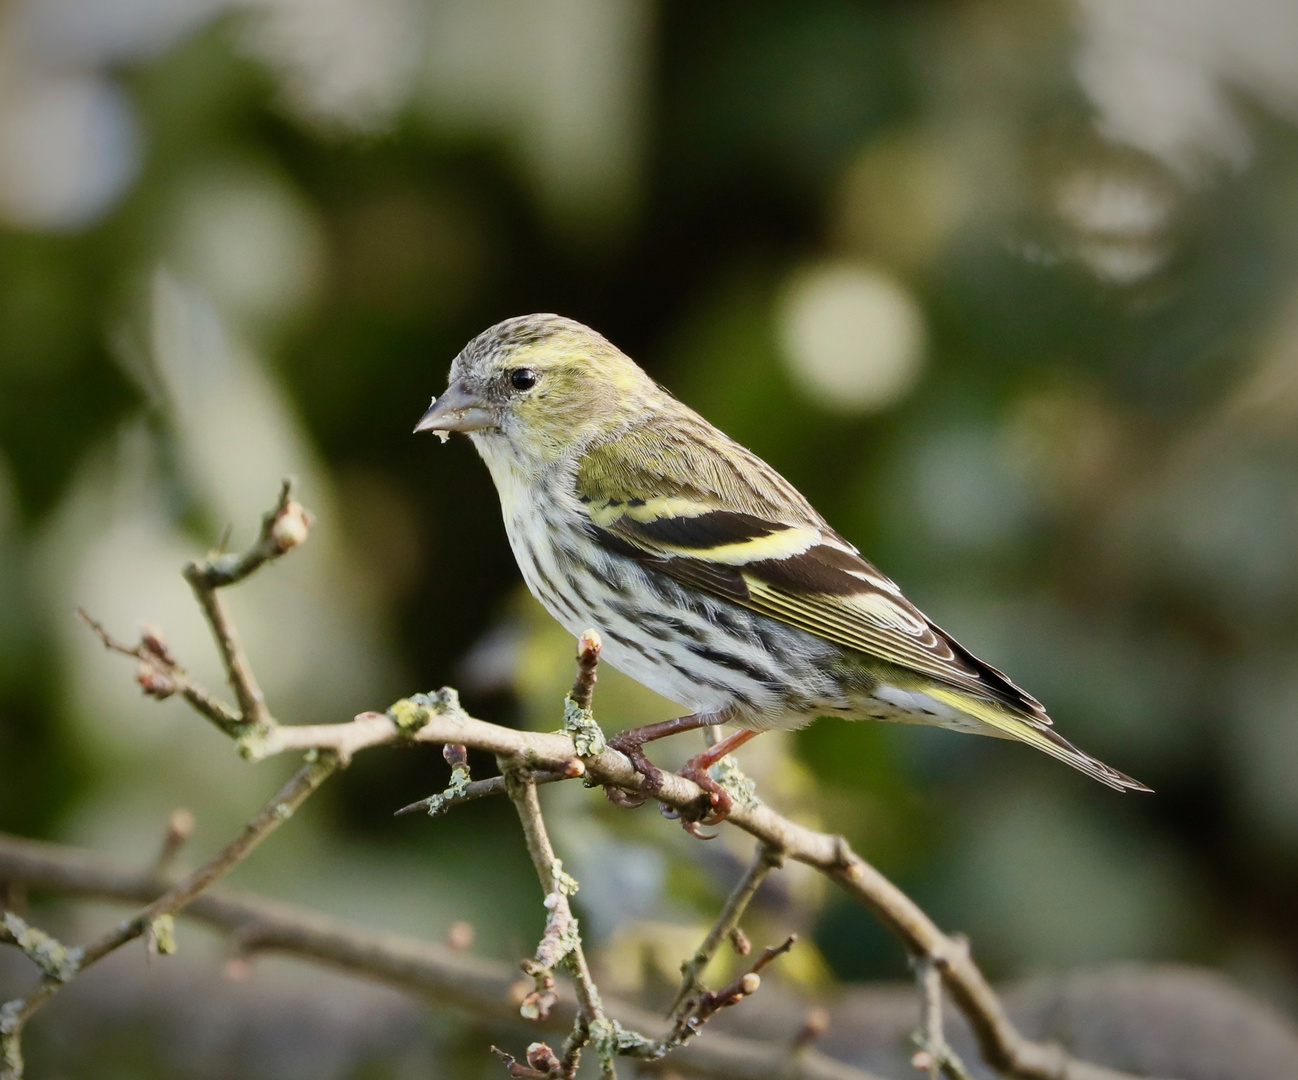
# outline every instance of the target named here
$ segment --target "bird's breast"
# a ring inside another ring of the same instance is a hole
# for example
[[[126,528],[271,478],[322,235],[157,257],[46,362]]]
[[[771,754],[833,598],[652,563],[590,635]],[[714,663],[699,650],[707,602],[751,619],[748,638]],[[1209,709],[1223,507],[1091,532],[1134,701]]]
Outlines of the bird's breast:
[[[794,704],[810,694],[838,699],[826,665],[828,642],[684,586],[596,543],[588,533],[586,519],[560,493],[539,491],[518,500],[505,520],[510,542],[526,585],[550,614],[575,636],[590,627],[599,631],[604,641],[604,661],[690,712],[725,714],[746,725],[792,727],[808,721],[814,713]]]

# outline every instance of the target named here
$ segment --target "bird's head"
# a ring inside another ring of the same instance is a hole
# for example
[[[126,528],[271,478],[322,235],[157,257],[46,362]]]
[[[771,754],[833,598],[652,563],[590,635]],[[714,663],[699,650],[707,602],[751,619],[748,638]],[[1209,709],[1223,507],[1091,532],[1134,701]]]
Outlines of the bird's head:
[[[414,430],[442,434],[457,431],[468,433],[485,457],[508,453],[520,467],[544,467],[640,415],[662,392],[635,363],[595,331],[573,320],[550,314],[535,314],[502,321],[474,338],[452,362],[448,390],[433,402]]]

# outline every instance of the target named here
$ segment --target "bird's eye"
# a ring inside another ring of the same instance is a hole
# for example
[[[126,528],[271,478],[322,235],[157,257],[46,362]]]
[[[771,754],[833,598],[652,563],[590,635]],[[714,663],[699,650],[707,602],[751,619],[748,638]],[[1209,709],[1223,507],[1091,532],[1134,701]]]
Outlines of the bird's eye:
[[[537,384],[538,376],[534,370],[526,368],[519,368],[510,372],[509,379],[513,388],[520,391],[529,390]]]

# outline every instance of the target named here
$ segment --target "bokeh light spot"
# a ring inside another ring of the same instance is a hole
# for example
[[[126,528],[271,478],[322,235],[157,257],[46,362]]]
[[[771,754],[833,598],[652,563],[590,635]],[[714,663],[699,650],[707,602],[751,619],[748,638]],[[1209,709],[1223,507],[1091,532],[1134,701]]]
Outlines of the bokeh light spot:
[[[139,136],[130,104],[119,90],[106,80],[85,74],[44,79],[0,97],[0,219],[26,229],[71,230],[93,222],[116,201],[136,174],[139,161]]]
[[[294,191],[275,177],[257,170],[216,171],[194,183],[184,198],[172,246],[179,270],[187,277],[206,288],[223,313],[244,324],[260,324],[295,310],[310,298],[319,282],[324,246],[317,221]]]
[[[896,404],[914,387],[922,366],[925,336],[920,304],[900,282],[882,270],[861,264],[831,262],[797,272],[786,287],[778,312],[779,332],[785,360],[796,382],[810,397],[828,409],[849,412],[871,412]]]

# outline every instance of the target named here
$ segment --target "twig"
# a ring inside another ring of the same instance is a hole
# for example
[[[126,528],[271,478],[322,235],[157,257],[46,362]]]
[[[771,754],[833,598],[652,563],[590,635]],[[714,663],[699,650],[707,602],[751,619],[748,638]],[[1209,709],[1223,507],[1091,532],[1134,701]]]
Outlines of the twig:
[[[510,996],[518,977],[517,968],[427,941],[367,931],[300,906],[217,887],[196,897],[182,915],[234,934],[239,944],[261,952],[277,952],[324,964],[419,993],[431,1001],[489,1019],[518,1020],[518,1001]],[[78,848],[0,834],[0,876],[41,890],[71,896],[144,904],[164,893],[172,884],[166,877]],[[781,1046],[711,1031],[708,1037],[675,1052],[681,1071],[715,1080],[749,1080],[766,1077],[784,1080],[880,1080],[874,1076],[815,1052],[783,1066]],[[548,1017],[535,1022],[543,1031],[559,1033],[571,1028],[579,1010],[574,994],[560,985],[556,1004]],[[658,1034],[662,1020],[625,1002],[605,998],[606,1013],[631,1028]]]
[[[158,629],[146,626],[139,645],[129,646],[113,637],[104,627],[81,608],[76,608],[76,614],[109,650],[137,659],[136,680],[146,694],[161,701],[178,693],[197,711],[228,736],[237,739],[244,733],[243,722],[238,712],[197,684],[179,664]]]
[[[548,1060],[554,1057],[552,1050],[545,1043],[534,1043],[529,1046],[529,1060],[534,1056],[534,1050],[544,1050],[544,1068],[533,1067],[530,1063],[526,1065],[520,1063],[511,1055],[493,1044],[489,1050],[501,1060],[510,1076],[524,1080],[551,1080],[564,1065],[555,1058],[553,1064]]]
[[[842,837],[815,831],[790,820],[763,804],[736,804],[727,822],[825,874],[853,898],[868,908],[913,956],[948,956],[942,977],[953,1000],[969,1022],[987,1064],[1004,1075],[1029,1080],[1118,1080],[1128,1075],[1076,1060],[1057,1046],[1030,1041],[1012,1024],[993,989],[973,960],[902,891],[852,850]],[[541,763],[571,760],[576,756],[573,740],[569,735],[509,729],[472,718],[448,698],[444,705],[415,707],[423,722],[415,731],[404,730],[387,714],[365,713],[348,723],[305,726],[281,726],[271,733],[259,756],[294,750],[318,748],[353,754],[366,747],[410,740],[438,744],[455,743],[518,761]],[[610,750],[582,759],[589,784],[641,791],[644,781],[623,754]],[[676,809],[688,809],[704,796],[697,784],[675,773],[664,772],[661,787],[652,797]],[[503,779],[494,790],[504,791]]]
[[[942,1015],[942,1000],[943,988],[941,966],[936,959],[923,958],[916,962],[916,975],[921,1005],[920,1027],[913,1038],[918,1048],[911,1062],[917,1070],[928,1073],[929,1080],[939,1080],[944,1074],[950,1080],[971,1080],[963,1062],[946,1041]]]
[[[394,817],[419,812],[442,813],[460,804],[506,793],[505,779],[502,775],[489,778],[470,782],[457,792],[449,790],[407,805],[394,812]],[[563,780],[572,779],[584,773],[584,768],[577,772],[567,769],[563,771],[539,770],[532,772],[532,780],[539,787]],[[575,759],[580,766],[581,759]]]
[[[240,707],[238,738],[240,751],[253,760],[291,750],[329,751],[336,762],[346,763],[358,750],[386,743],[414,741],[461,745],[487,752],[506,762],[520,789],[535,799],[537,772],[587,776],[586,784],[643,793],[645,781],[623,754],[606,748],[601,730],[578,698],[586,698],[599,654],[592,641],[586,647],[591,679],[579,674],[565,709],[564,732],[552,734],[518,731],[474,719],[463,710],[453,689],[398,701],[386,714],[364,713],[349,723],[290,727],[276,726],[265,707],[216,590],[237,581],[302,541],[309,530],[309,516],[291,498],[287,481],[275,509],[265,517],[258,541],[243,555],[215,555],[184,570],[206,613]],[[944,933],[908,896],[851,850],[844,838],[817,832],[788,820],[757,801],[738,800],[727,821],[754,836],[762,844],[819,870],[872,912],[915,959],[935,962],[955,1004],[967,1018],[986,1064],[1004,1075],[1025,1080],[1121,1080],[1125,1074],[1075,1060],[1058,1046],[1030,1041],[1012,1024],[995,992],[960,942]],[[664,773],[652,797],[679,812],[697,804],[704,794],[697,784],[677,774]],[[644,1057],[646,1047],[631,1042],[617,1045],[618,1052]],[[504,780],[477,789],[483,794],[514,787]]]
[[[585,767],[581,757],[591,753],[601,753],[606,748],[603,737],[591,714],[591,704],[602,644],[599,634],[592,629],[583,632],[578,638],[577,669],[572,688],[565,700],[565,730],[573,739],[577,755],[561,762],[556,767],[532,771],[532,783],[539,786],[584,775]],[[434,816],[462,803],[506,792],[506,780],[503,775],[479,781],[468,781],[467,763],[458,783],[454,771],[457,766],[453,761],[452,783],[446,790],[405,806],[394,812],[394,817],[422,811]]]
[[[275,507],[264,516],[258,538],[247,551],[239,554],[214,553],[205,559],[188,563],[181,572],[191,586],[211,628],[229,683],[237,701],[240,720],[246,731],[267,732],[275,725],[232,622],[217,591],[242,581],[265,563],[279,557],[307,540],[313,517],[299,504],[291,499],[293,479],[285,478]]]
[[[597,680],[597,669],[602,648],[602,641],[599,634],[593,629],[588,629],[578,637],[577,670],[570,696],[573,703],[580,709],[587,710],[591,708],[594,686]]]
[[[21,1080],[23,1070],[20,1045],[21,1032],[29,1018],[67,982],[123,945],[149,931],[159,920],[176,914],[241,861],[294,812],[337,767],[337,759],[331,755],[321,755],[301,767],[251,821],[244,826],[238,837],[192,874],[178,882],[150,904],[79,951],[68,950],[67,962],[43,971],[41,979],[29,993],[0,1006],[0,1080]]]
[[[193,833],[196,823],[192,813],[184,808],[173,811],[168,820],[168,825],[159,852],[154,861],[153,867],[154,873],[162,873],[170,869],[180,851]]]
[[[569,1080],[576,1072],[582,1048],[608,1024],[603,1005],[586,958],[576,919],[572,912],[569,898],[576,890],[577,882],[564,871],[551,843],[541,811],[535,783],[528,769],[511,773],[508,761],[502,761],[508,792],[519,816],[527,847],[543,891],[548,914],[545,931],[534,958],[524,963],[524,971],[537,980],[537,989],[525,999],[522,1010],[524,1016],[535,1017],[547,1013],[555,1000],[553,970],[562,962],[572,974],[580,1007],[579,1016],[565,1050],[563,1062],[555,1072]],[[617,1080],[612,1055],[600,1048],[601,1070],[605,1080]]]
[[[675,1017],[672,1032],[656,1042],[641,1055],[649,1060],[658,1060],[687,1043],[721,1009],[737,1005],[745,998],[757,992],[761,984],[760,971],[772,961],[790,950],[797,941],[797,935],[791,935],[780,945],[766,948],[757,961],[722,990],[715,992],[705,990]]]
[[[676,1019],[691,1005],[691,996],[703,989],[700,977],[722,943],[738,930],[738,925],[751,900],[770,871],[784,863],[783,851],[760,844],[752,863],[742,879],[737,883],[727,899],[715,923],[693,956],[682,965],[682,983],[669,1014]]]
[[[146,627],[139,644],[131,648],[117,641],[101,625],[78,608],[78,613],[107,648],[137,659],[136,678],[145,693],[162,700],[179,692],[195,709],[246,747],[251,737],[264,738],[275,726],[217,590],[242,580],[265,563],[306,541],[311,516],[291,498],[291,480],[284,480],[275,507],[264,516],[258,540],[242,555],[213,554],[205,560],[188,564],[183,570],[208,620],[239,707],[238,714],[193,682],[179,664],[159,631]],[[173,916],[250,853],[337,768],[341,760],[338,754],[317,751],[222,851],[140,911],[81,950],[71,950],[48,938],[40,943],[45,950],[25,949],[41,965],[42,978],[26,995],[0,1006],[0,1080],[22,1080],[21,1034],[28,1019],[68,981],[129,941],[146,934],[154,952],[174,952]],[[174,815],[154,870],[165,869],[193,828],[192,817]],[[52,949],[63,958],[58,964],[40,962]],[[7,914],[10,932],[21,946],[14,916]],[[38,933],[23,925],[22,932],[29,938]]]
[[[158,917],[180,911],[200,893],[217,881],[261,844],[267,836],[291,817],[299,807],[339,766],[335,757],[324,754],[304,764],[242,829],[239,835],[209,861],[137,914],[87,947],[83,967],[88,966],[140,934]]]

